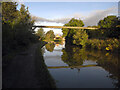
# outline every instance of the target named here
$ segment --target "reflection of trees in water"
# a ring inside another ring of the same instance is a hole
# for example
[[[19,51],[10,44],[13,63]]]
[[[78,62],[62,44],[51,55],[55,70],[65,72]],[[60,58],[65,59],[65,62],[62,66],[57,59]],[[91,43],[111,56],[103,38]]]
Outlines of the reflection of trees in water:
[[[54,43],[49,43],[45,45],[47,51],[53,52],[55,45]]]
[[[119,63],[119,58],[118,55],[112,55],[112,54],[110,54],[108,55],[106,54],[106,55],[104,55],[101,59],[98,60],[97,62],[99,66],[103,67],[104,69],[109,72],[109,75],[108,76],[110,78],[114,80],[118,80],[118,82],[113,82],[114,85],[115,85],[115,87],[119,87],[120,88],[120,73],[119,72],[120,71],[120,63]],[[117,53],[116,53],[117,54]],[[106,56],[107,55],[107,56]]]
[[[66,48],[62,50],[63,54],[62,56],[62,60],[70,66],[75,66],[82,65],[84,60],[85,60],[86,56],[86,55],[83,49],[81,49],[78,47],[71,47],[71,46],[68,48]]]
[[[111,53],[98,51],[90,50],[92,51],[86,50],[87,54],[88,60],[96,60],[96,61],[98,65],[99,66],[100,66],[105,69],[105,70],[109,72],[109,75],[107,77],[111,78],[112,80],[113,78],[113,83],[115,87],[120,87],[120,75],[119,70],[120,72],[120,65],[119,60],[120,56],[119,58],[118,53]],[[114,80],[117,80],[118,81],[117,84]]]
[[[86,50],[82,48],[82,49],[78,47],[74,46],[67,46],[61,51],[63,52],[62,59],[62,60],[70,66],[75,66],[82,65],[84,60],[89,60],[96,61],[96,63],[107,71],[109,72],[109,75],[107,77],[111,78],[112,80],[113,78],[113,83],[115,87],[120,87],[120,72],[119,74],[120,68],[119,61],[120,55],[119,57],[117,52],[117,54],[115,53],[111,53],[99,51],[91,50]],[[119,82],[115,82],[114,80],[116,80]]]

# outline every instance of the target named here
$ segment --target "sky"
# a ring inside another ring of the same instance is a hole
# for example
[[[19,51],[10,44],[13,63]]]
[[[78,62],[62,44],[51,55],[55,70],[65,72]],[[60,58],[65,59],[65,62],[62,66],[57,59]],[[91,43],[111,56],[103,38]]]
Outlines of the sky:
[[[29,7],[29,11],[31,14],[31,15],[36,17],[36,20],[35,25],[39,25],[62,26],[66,23],[69,22],[70,19],[74,17],[75,18],[79,18],[84,21],[85,26],[97,25],[98,21],[109,15],[117,15],[118,13],[118,3],[116,2],[24,2],[25,6],[27,6]],[[54,33],[57,34],[62,34],[61,29],[57,29],[45,28],[45,32],[47,32],[49,30],[54,30]]]

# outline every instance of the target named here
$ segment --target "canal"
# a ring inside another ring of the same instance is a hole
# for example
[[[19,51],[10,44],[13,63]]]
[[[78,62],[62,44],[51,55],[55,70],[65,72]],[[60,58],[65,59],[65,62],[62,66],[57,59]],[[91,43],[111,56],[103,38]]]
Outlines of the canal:
[[[74,46],[70,46],[68,45],[66,46],[64,42],[60,43],[49,43],[45,45],[42,49],[44,54],[43,54],[45,62],[51,75],[54,79],[56,83],[57,88],[118,88],[120,84],[120,76],[118,68],[119,67],[118,64],[119,64],[118,59],[118,54],[113,54],[108,52],[104,52],[92,50],[86,50],[86,49]]]

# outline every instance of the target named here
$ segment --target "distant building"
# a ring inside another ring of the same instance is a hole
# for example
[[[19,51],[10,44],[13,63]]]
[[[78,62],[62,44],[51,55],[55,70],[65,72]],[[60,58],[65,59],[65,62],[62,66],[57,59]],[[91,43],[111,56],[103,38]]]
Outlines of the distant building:
[[[54,39],[54,40],[58,40],[56,39],[61,40],[65,41],[65,37],[61,37],[63,36],[57,34]]]

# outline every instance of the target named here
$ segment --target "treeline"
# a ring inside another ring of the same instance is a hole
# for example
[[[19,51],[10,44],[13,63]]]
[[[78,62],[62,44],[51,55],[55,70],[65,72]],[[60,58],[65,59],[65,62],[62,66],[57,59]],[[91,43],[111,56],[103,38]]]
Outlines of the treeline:
[[[13,51],[14,50],[24,47],[26,47],[30,45],[30,43],[36,42],[38,39],[38,38],[34,33],[36,32],[32,31],[32,27],[34,23],[34,19],[33,21],[32,19],[29,12],[28,7],[26,9],[25,5],[21,5],[21,7],[19,11],[17,8],[18,4],[15,2],[2,2],[2,46],[3,52],[2,50],[3,56]]]
[[[66,44],[77,45],[83,47],[88,47],[93,49],[97,49],[104,50],[112,51],[120,49],[120,28],[118,26],[120,25],[120,21],[119,21],[118,17],[111,15],[112,16],[108,16],[98,22],[98,26],[87,26],[90,27],[96,27],[100,29],[91,30],[69,29],[62,29],[63,35],[66,39]],[[83,21],[79,19],[80,20],[73,18],[70,21],[64,25],[65,26],[76,26],[83,27],[84,25]]]
[[[39,40],[43,40],[47,42],[53,41],[55,37],[55,35],[53,31],[54,30],[50,30],[45,34],[44,30],[41,28],[37,30],[36,34],[39,38]]]

